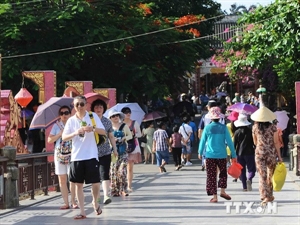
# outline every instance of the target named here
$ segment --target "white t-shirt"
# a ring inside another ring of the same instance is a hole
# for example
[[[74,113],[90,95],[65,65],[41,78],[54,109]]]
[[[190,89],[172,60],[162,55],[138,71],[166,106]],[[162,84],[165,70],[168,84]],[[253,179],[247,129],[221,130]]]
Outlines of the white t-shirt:
[[[187,139],[189,134],[193,133],[192,127],[187,124],[182,124],[179,129],[179,132],[185,140]],[[184,129],[183,127],[184,125]]]
[[[94,158],[98,160],[98,150],[97,145],[95,139],[94,132],[85,132],[84,137],[80,137],[79,134],[72,138],[72,146],[71,161],[79,161],[92,159]],[[64,129],[63,134],[64,135],[70,134],[78,130],[82,126],[80,125],[81,119],[77,118],[75,113],[75,115],[71,117],[68,119]],[[93,113],[93,115],[96,125],[97,128],[100,128],[105,129],[100,119],[97,115],[98,114]],[[86,122],[88,126],[92,126],[92,122],[89,116],[90,115],[87,111],[82,121]]]
[[[50,132],[50,135],[57,135],[61,130],[64,126],[62,122],[60,121],[56,123],[55,123],[52,128]],[[55,143],[55,149],[60,146],[61,140],[61,138],[58,138]],[[58,124],[62,127],[60,128],[57,123],[60,123]]]

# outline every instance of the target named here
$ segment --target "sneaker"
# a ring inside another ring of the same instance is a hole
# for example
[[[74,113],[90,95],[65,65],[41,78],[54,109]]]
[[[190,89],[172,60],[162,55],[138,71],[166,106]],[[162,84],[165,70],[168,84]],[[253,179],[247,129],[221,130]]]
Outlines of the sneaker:
[[[247,180],[246,183],[247,187],[247,191],[252,191],[252,184],[250,180]]]
[[[108,204],[112,202],[112,201],[109,196],[105,196],[104,199],[103,204]]]
[[[188,161],[189,162],[186,162],[185,166],[189,166],[194,165],[192,163]]]

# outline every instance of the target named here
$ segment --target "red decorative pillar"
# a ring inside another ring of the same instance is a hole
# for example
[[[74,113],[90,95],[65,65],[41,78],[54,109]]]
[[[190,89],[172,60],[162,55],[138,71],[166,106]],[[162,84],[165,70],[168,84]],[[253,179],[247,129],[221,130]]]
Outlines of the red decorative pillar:
[[[56,96],[56,71],[51,70],[48,71],[25,71],[21,74],[25,77],[30,79],[39,86],[39,103],[43,104],[51,98]],[[49,144],[47,141],[47,137],[49,136],[52,126],[51,126],[45,130],[45,143],[46,151],[54,151],[54,145],[53,143]],[[53,160],[53,156],[49,156],[48,159],[51,163]]]
[[[93,92],[100,94],[110,99],[109,100],[107,107],[108,105],[108,108],[110,108],[115,105],[116,105],[117,102],[116,97],[116,89],[114,88],[97,88],[93,89]]]
[[[72,87],[76,89],[80,95],[83,95],[87,93],[93,92],[93,82],[91,81],[68,81],[64,83],[69,87]]]
[[[297,126],[297,134],[300,134],[300,82],[298,81],[299,82],[295,82],[295,87],[296,103],[296,110]]]

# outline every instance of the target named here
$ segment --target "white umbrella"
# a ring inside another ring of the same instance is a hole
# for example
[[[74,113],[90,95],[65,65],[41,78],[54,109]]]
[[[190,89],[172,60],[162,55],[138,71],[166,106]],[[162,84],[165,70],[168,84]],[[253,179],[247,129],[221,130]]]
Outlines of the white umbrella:
[[[279,128],[283,131],[284,130],[287,128],[287,123],[288,125],[289,118],[286,111],[277,111],[273,113],[276,115],[277,122],[278,120],[277,127]]]
[[[144,117],[145,113],[140,106],[136,103],[119,103],[109,109],[104,113],[104,116],[108,118],[109,111],[114,109],[119,112],[121,112],[122,108],[127,107],[129,107],[131,111],[131,120],[135,120],[136,121],[140,124],[141,124]]]

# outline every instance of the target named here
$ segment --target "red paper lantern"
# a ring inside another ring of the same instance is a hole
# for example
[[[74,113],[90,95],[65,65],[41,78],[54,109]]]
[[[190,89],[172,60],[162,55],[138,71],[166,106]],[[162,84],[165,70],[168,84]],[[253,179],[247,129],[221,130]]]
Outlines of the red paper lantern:
[[[28,92],[26,88],[21,88],[19,92],[16,94],[15,98],[14,98],[19,105],[24,108],[25,107],[32,101],[33,97],[30,93],[31,92]]]

